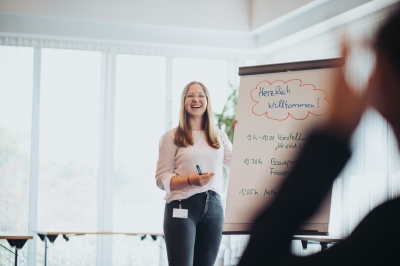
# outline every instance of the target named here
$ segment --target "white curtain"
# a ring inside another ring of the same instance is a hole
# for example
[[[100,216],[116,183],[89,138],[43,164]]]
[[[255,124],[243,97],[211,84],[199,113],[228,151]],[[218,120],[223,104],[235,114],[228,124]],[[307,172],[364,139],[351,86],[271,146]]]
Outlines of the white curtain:
[[[32,87],[33,65],[33,49],[26,47],[4,47],[0,46],[0,233],[11,233],[26,234],[28,230],[29,215],[28,211],[29,205],[29,185],[32,114]],[[0,246],[0,265],[12,265],[14,262],[14,255],[10,252]],[[27,249],[26,247],[19,253],[20,261],[20,265],[27,265]],[[7,247],[9,246],[6,240],[0,240],[0,245]]]

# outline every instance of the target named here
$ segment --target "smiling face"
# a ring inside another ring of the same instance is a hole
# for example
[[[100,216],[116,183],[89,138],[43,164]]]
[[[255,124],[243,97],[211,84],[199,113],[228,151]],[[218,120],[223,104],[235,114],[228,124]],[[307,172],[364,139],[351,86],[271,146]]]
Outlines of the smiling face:
[[[184,103],[185,109],[188,115],[193,118],[198,117],[203,117],[204,114],[207,108],[207,106],[208,102],[206,93],[202,87],[201,85],[195,83],[190,86],[187,91],[185,97],[185,101]]]

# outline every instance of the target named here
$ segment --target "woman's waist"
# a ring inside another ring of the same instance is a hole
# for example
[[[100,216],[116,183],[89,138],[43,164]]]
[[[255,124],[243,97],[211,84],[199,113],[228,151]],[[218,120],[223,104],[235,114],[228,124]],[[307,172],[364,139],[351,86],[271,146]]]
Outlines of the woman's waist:
[[[201,190],[192,190],[186,191],[180,190],[174,191],[165,197],[166,202],[168,203],[175,200],[184,200],[193,197],[203,197],[209,195],[215,196],[216,195],[220,195],[223,189],[219,188],[215,188],[205,189],[203,188],[205,187],[200,187],[204,189]]]
[[[219,180],[221,179],[223,175],[223,171],[222,167],[207,167],[200,163],[197,164],[194,164],[194,167],[190,167],[190,168],[182,166],[179,166],[174,169],[174,173],[175,173],[179,176],[184,176],[182,177],[189,176],[198,173],[197,167],[196,166],[198,165],[203,173],[207,172],[208,173],[213,172],[214,174],[213,180]]]

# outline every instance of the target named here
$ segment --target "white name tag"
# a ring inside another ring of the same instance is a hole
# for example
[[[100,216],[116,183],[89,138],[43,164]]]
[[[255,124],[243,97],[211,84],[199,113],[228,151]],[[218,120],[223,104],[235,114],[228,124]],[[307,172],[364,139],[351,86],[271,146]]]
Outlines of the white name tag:
[[[188,216],[188,209],[180,209],[174,208],[173,211],[173,216],[171,217],[176,218],[187,218]]]

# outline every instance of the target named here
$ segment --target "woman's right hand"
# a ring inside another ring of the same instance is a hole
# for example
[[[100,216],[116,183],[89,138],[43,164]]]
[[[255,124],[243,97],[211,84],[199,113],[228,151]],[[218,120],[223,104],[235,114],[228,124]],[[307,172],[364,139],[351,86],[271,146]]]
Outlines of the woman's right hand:
[[[235,127],[238,121],[238,119],[237,121],[236,119],[232,121],[231,127],[233,132],[235,131]]]
[[[189,180],[192,185],[195,186],[204,186],[209,183],[215,174],[216,173],[210,172],[211,173],[205,172],[203,172],[202,175],[200,175],[197,173],[190,176],[189,175]]]

